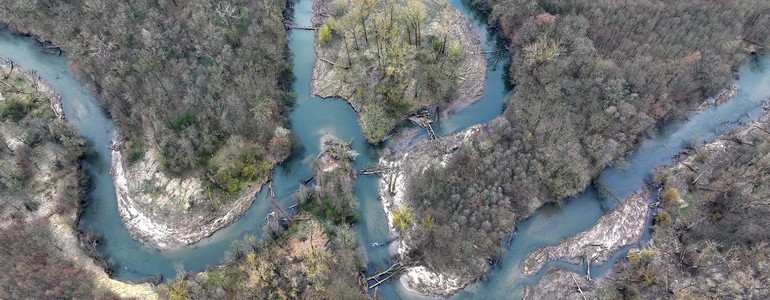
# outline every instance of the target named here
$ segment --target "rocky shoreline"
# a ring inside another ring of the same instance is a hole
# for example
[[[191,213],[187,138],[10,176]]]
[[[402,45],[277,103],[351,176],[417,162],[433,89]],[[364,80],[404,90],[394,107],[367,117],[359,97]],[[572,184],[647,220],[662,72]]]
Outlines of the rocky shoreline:
[[[730,101],[739,91],[739,87],[733,84],[731,84],[724,89],[719,92],[715,97],[706,99],[701,104],[696,110],[700,111],[712,106],[712,105],[719,106],[724,104]]]
[[[143,243],[162,250],[181,247],[193,244],[209,236],[240,218],[249,208],[265,183],[254,184],[234,200],[227,204],[227,209],[220,209],[213,218],[209,214],[194,213],[191,208],[198,201],[203,201],[207,194],[201,183],[195,178],[176,179],[168,178],[158,171],[158,164],[153,157],[153,153],[147,153],[144,158],[133,166],[127,166],[123,159],[120,137],[116,135],[113,139],[111,148],[112,156],[111,161],[113,178],[121,219],[133,238]],[[153,186],[147,187],[148,181],[152,181]],[[160,191],[148,191],[148,189],[163,189]],[[167,209],[158,209],[159,205]]]
[[[594,294],[593,288],[603,283],[606,279],[601,279],[593,281],[589,281],[586,277],[577,275],[570,271],[559,268],[555,268],[548,271],[535,286],[526,286],[521,299],[569,299],[574,300],[601,299]]]
[[[730,86],[717,96],[714,101],[715,105],[719,106],[724,104],[730,100],[736,95],[739,90],[739,88],[735,85],[730,85]]]
[[[601,217],[594,226],[563,242],[558,245],[539,249],[529,255],[523,264],[522,276],[531,277],[541,270],[548,261],[562,259],[573,263],[588,262],[592,265],[605,263],[611,255],[623,247],[640,243],[649,223],[652,212],[649,201],[651,194],[647,187],[634,193],[625,200],[622,205]],[[535,285],[524,287],[523,299],[584,299],[586,293],[592,298],[595,289],[606,281],[607,276],[593,281],[584,276],[579,276],[568,270],[557,267],[549,270]]]

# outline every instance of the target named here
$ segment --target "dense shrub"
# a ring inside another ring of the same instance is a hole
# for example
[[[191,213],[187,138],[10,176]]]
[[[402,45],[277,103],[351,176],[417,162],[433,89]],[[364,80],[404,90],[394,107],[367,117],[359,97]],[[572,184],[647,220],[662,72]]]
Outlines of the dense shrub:
[[[0,107],[0,117],[2,117],[2,120],[8,120],[14,122],[18,122],[26,115],[28,108],[23,102],[13,99],[10,100],[6,101]]]
[[[680,197],[679,192],[676,188],[668,188],[663,191],[662,198],[665,204],[670,205],[674,204],[675,202],[679,200]]]
[[[403,205],[396,208],[393,212],[393,220],[395,228],[400,232],[404,232],[410,227],[411,227],[414,222],[414,218],[410,209],[406,206]]]

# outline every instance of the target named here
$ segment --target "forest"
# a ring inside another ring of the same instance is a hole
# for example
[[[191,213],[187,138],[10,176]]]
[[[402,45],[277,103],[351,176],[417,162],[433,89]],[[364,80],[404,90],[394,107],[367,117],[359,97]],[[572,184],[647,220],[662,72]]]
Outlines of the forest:
[[[770,3],[765,1],[717,2],[709,1],[545,1],[506,0],[502,1],[475,1],[475,6],[489,13],[491,24],[498,27],[506,39],[511,57],[510,78],[515,90],[506,104],[503,115],[488,125],[484,134],[476,135],[452,157],[444,168],[434,167],[409,183],[408,196],[416,218],[433,220],[429,229],[420,229],[429,240],[415,251],[430,265],[437,266],[438,270],[471,270],[482,275],[486,267],[470,257],[494,259],[500,255],[500,240],[514,229],[513,225],[544,203],[558,203],[582,191],[607,165],[624,166],[623,156],[635,147],[646,134],[665,121],[682,117],[709,97],[716,95],[727,86],[737,68],[757,51],[767,47],[770,33]]]
[[[419,109],[446,105],[456,97],[455,92],[462,73],[460,69],[466,56],[459,25],[462,21],[461,17],[446,1],[407,0],[369,1],[337,1],[321,1],[315,4],[329,11],[330,16],[324,19],[318,30],[318,65],[314,77],[317,93],[324,97],[337,96],[346,99],[360,115],[363,133],[369,142],[376,143],[383,139],[410,114]],[[324,73],[327,67],[331,64],[332,69]]]
[[[627,258],[615,267],[617,279],[597,287],[596,291],[604,298],[659,298],[669,294],[678,299],[697,298],[766,298],[770,293],[767,289],[770,267],[767,263],[770,243],[770,236],[764,228],[770,225],[767,216],[770,211],[770,191],[766,183],[770,174],[770,128],[767,113],[761,119],[696,151],[689,151],[677,165],[661,168],[657,171],[656,182],[661,185],[662,192],[659,198],[659,208],[654,222],[652,240],[646,248],[629,253]]]
[[[270,175],[270,166],[288,156],[290,142],[282,130],[286,126],[285,113],[293,104],[293,97],[288,88],[292,80],[289,64],[283,17],[286,1],[274,0],[247,1],[243,0],[212,1],[166,0],[119,2],[103,0],[47,1],[8,0],[0,2],[0,18],[15,30],[32,35],[42,41],[50,41],[63,49],[71,60],[70,65],[100,101],[117,125],[119,134],[124,138],[125,158],[130,162],[142,159],[147,149],[157,149],[163,172],[171,176],[196,176],[216,191],[238,192],[241,182],[264,181]],[[232,141],[243,141],[255,146],[249,150],[233,148],[237,143]],[[239,155],[227,155],[232,159],[212,159],[224,153],[245,154],[249,155],[244,159]]]

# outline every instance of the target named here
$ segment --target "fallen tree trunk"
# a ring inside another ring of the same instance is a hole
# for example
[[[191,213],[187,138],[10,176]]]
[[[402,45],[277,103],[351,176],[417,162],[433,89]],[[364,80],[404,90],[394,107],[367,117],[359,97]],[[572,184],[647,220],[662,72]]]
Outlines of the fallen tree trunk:
[[[436,136],[431,124],[433,121],[430,116],[427,110],[422,110],[408,117],[408,121],[409,120],[414,124],[419,126],[425,129],[428,133],[431,140],[435,140]]]
[[[582,289],[579,285],[574,276],[575,275],[571,275],[571,276],[573,280],[576,285],[577,289],[583,298],[585,300],[587,300],[587,298],[583,292]]]
[[[290,25],[289,24],[288,29],[299,30],[303,30],[314,31],[318,29],[314,27],[300,26]]]
[[[339,64],[333,62],[321,57],[318,57],[318,59],[322,61],[330,64],[336,67],[339,67],[346,70],[350,67]]]
[[[369,290],[376,288],[380,285],[386,282],[392,278],[402,273],[405,269],[405,267],[401,260],[390,266],[388,269],[372,276],[366,278],[367,285]],[[373,285],[368,285],[368,282],[372,280],[375,281]],[[385,276],[384,279],[380,277]]]

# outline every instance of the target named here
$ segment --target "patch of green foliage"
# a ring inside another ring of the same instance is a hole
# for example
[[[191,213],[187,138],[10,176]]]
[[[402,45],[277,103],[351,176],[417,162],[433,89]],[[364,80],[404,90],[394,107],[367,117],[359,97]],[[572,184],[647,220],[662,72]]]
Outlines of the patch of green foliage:
[[[393,220],[396,230],[402,233],[406,231],[410,227],[414,224],[414,217],[409,207],[403,205],[394,209],[393,214]]]
[[[195,115],[185,114],[176,119],[176,120],[172,125],[172,129],[176,130],[174,131],[179,131],[188,126],[193,125],[197,123]]]
[[[29,110],[29,108],[27,104],[21,101],[15,99],[11,99],[4,102],[0,108],[0,117],[9,120],[13,122],[18,122],[25,117]]]
[[[318,36],[319,40],[322,44],[326,44],[330,42],[332,39],[332,35],[333,33],[331,28],[328,23],[327,25],[325,22],[325,24],[321,26],[318,30]]]

